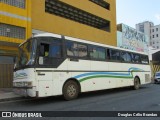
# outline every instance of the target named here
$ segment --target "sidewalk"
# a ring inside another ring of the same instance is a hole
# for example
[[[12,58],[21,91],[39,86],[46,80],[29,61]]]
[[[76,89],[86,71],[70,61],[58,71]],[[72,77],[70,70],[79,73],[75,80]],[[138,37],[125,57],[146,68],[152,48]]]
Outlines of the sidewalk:
[[[23,97],[18,95],[13,92],[13,88],[0,88],[0,102],[6,101],[15,100],[23,98]]]

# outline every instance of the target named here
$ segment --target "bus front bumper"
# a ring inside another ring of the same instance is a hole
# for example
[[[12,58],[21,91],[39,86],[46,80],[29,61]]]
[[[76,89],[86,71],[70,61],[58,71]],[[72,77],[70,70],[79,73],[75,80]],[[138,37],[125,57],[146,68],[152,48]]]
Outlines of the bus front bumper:
[[[34,88],[35,87],[12,87],[14,88],[14,92],[19,95],[27,97],[38,97],[36,96],[36,92]]]

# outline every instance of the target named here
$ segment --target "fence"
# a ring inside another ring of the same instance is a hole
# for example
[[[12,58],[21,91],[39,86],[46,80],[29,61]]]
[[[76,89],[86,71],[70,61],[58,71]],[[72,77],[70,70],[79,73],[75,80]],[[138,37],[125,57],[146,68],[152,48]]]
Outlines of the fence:
[[[0,88],[11,88],[12,87],[13,75],[13,69],[14,65],[12,64],[0,64]]]
[[[160,66],[159,62],[151,61],[150,60],[151,65],[150,63],[151,67],[152,76],[152,80],[154,80],[154,76],[156,72],[160,71]]]

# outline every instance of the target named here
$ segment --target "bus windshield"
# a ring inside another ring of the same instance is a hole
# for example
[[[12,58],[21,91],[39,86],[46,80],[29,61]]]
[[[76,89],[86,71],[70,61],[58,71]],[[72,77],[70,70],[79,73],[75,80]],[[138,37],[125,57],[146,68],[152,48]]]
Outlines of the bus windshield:
[[[29,65],[33,65],[35,63],[36,49],[36,43],[37,43],[36,39],[29,39],[28,41],[22,44],[19,48],[19,52],[15,67],[16,69],[19,68],[24,67]]]

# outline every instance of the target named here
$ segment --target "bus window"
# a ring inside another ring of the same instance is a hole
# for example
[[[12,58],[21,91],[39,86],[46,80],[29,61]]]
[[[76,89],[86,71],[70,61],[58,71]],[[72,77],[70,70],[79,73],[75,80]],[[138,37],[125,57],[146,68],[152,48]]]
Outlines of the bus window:
[[[49,44],[43,43],[41,43],[40,48],[40,56],[43,57],[47,57],[49,53]]]
[[[62,57],[62,53],[61,42],[60,41],[56,41],[54,42],[50,45],[49,52],[49,57],[60,58]]]
[[[55,64],[52,62],[55,62],[55,60],[62,57],[62,52],[61,41],[56,40],[52,40],[52,42],[48,43],[42,43],[40,44],[40,48],[39,63],[41,65],[51,65]]]
[[[141,59],[142,64],[149,64],[149,61],[148,56],[144,55],[143,56],[142,54]]]
[[[68,41],[66,44],[67,50],[67,55],[73,57],[78,57],[82,58],[83,56],[83,58],[87,57],[88,53],[87,52],[87,46],[85,45],[80,44]]]
[[[120,52],[117,50],[110,49],[110,60],[115,61],[120,61]]]
[[[100,60],[105,60],[106,58],[105,48],[98,47],[94,46],[91,46],[89,50],[91,59]]]
[[[132,62],[132,59],[130,53],[124,52],[121,53],[121,58],[123,62]]]
[[[99,54],[99,59],[103,60],[107,59],[106,58],[105,48],[98,48]]]
[[[98,59],[98,52],[97,48],[92,46],[93,47],[90,47],[89,51],[91,59]]]
[[[70,56],[74,57],[78,57],[78,44],[73,42],[68,41],[66,44],[67,50],[67,55]]]
[[[79,57],[87,57],[88,53],[87,52],[87,46],[85,45],[78,44],[78,47]]]
[[[132,58],[132,62],[135,63],[141,63],[140,55],[136,54],[131,54]]]

